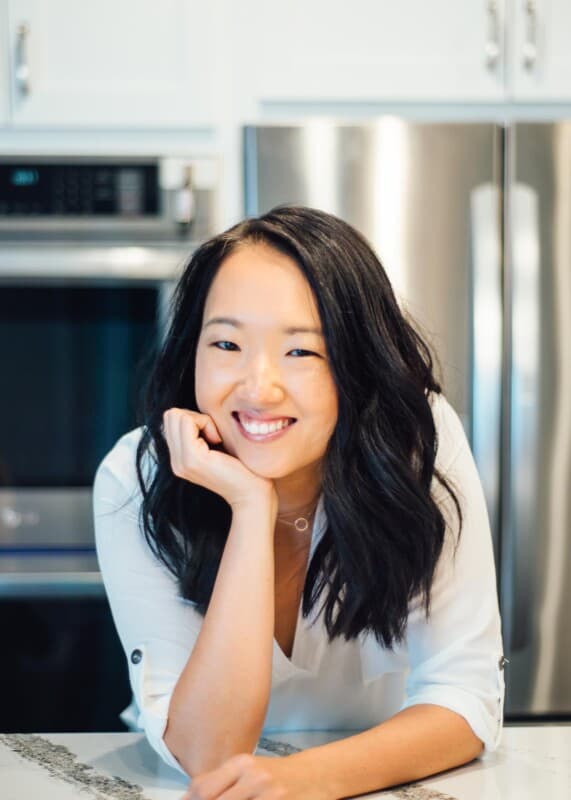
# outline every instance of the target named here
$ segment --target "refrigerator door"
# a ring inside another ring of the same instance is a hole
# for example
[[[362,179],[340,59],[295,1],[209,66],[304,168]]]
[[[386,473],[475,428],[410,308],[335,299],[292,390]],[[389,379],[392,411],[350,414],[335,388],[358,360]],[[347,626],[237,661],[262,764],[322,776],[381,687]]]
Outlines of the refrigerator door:
[[[377,251],[399,297],[403,310],[411,314],[441,362],[437,370],[444,392],[463,420],[484,484],[497,556],[498,551],[501,358],[501,225],[502,129],[494,124],[427,124],[386,117],[362,124],[343,124],[321,119],[294,126],[249,127],[245,129],[245,161],[246,213],[254,216],[282,203],[295,203],[320,208],[340,216],[363,233]]]
[[[514,715],[571,714],[571,497],[571,122],[517,124],[509,131],[506,204],[508,281],[506,285],[510,373],[506,376],[505,392],[509,414],[505,432],[506,468],[506,501],[504,508],[502,554],[502,599],[506,653],[510,660],[507,682],[506,711]]]

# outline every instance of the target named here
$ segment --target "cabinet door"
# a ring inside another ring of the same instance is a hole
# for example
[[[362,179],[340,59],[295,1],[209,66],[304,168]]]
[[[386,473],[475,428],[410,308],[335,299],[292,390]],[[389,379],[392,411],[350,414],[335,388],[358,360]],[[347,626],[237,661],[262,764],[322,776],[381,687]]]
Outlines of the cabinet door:
[[[511,95],[514,100],[527,101],[569,102],[571,98],[571,5],[568,0],[513,0],[513,43],[511,49]]]
[[[189,0],[100,0],[90,3],[73,0],[9,0],[10,18],[10,48],[13,63],[24,60],[28,73],[27,81],[14,77],[13,119],[16,125],[37,126],[51,125],[64,126],[202,126],[211,124],[212,92],[210,64],[215,1]],[[24,47],[18,45],[18,33],[26,30]]]
[[[351,0],[292,0],[281,4],[260,0],[242,0],[241,4],[229,4],[229,11],[233,16],[235,51],[243,62],[238,68],[244,70],[242,84],[253,88],[259,101],[299,101],[311,100],[352,101],[498,100],[503,98],[503,1],[473,0]]]
[[[4,126],[8,123],[9,113],[9,61],[6,55],[6,49],[5,44],[8,40],[8,29],[7,22],[8,18],[7,11],[7,0],[0,0],[0,100],[0,127]]]

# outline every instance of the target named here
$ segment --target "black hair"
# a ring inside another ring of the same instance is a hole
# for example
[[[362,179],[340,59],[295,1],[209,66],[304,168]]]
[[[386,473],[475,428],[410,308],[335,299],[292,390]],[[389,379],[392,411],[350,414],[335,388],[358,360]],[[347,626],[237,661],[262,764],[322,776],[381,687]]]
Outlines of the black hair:
[[[431,489],[435,477],[455,503],[461,533],[462,513],[452,486],[436,468],[437,434],[429,398],[443,390],[433,375],[433,360],[427,343],[401,310],[383,266],[363,236],[343,220],[319,210],[282,205],[257,218],[247,219],[205,242],[191,256],[176,287],[172,307],[172,321],[145,388],[140,418],[143,429],[136,456],[137,474],[142,494],[141,523],[148,546],[176,578],[181,596],[193,602],[201,615],[206,613],[231,523],[231,508],[221,496],[173,475],[162,427],[164,411],[174,406],[198,411],[194,383],[195,356],[206,298],[211,284],[223,260],[243,243],[265,243],[294,259],[313,290],[321,320],[329,364],[338,395],[338,419],[322,461],[322,488],[327,526],[308,566],[301,613],[307,617],[325,590],[322,608],[329,641],[343,634],[347,641],[370,631],[385,648],[404,640],[411,601],[420,601],[429,617],[431,586],[445,539],[446,521]],[[143,459],[152,454],[153,468],[147,478],[143,474]]]

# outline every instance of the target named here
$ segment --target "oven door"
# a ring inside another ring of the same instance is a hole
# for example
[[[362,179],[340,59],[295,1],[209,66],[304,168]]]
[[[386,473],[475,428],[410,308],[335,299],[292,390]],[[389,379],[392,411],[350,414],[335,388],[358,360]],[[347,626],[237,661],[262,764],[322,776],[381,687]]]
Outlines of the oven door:
[[[0,290],[0,359],[3,389],[0,393],[0,548],[21,549],[85,548],[93,545],[91,487],[97,465],[120,436],[138,425],[137,402],[160,337],[161,284],[143,285],[123,282],[104,285],[85,285],[80,283],[1,285]]]

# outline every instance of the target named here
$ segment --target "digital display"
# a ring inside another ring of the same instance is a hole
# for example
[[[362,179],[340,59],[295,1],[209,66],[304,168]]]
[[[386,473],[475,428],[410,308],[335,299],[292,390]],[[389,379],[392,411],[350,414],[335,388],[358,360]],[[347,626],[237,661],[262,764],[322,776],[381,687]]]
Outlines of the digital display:
[[[12,186],[20,187],[33,186],[38,184],[39,180],[39,173],[37,169],[14,169],[10,176],[10,182]]]

